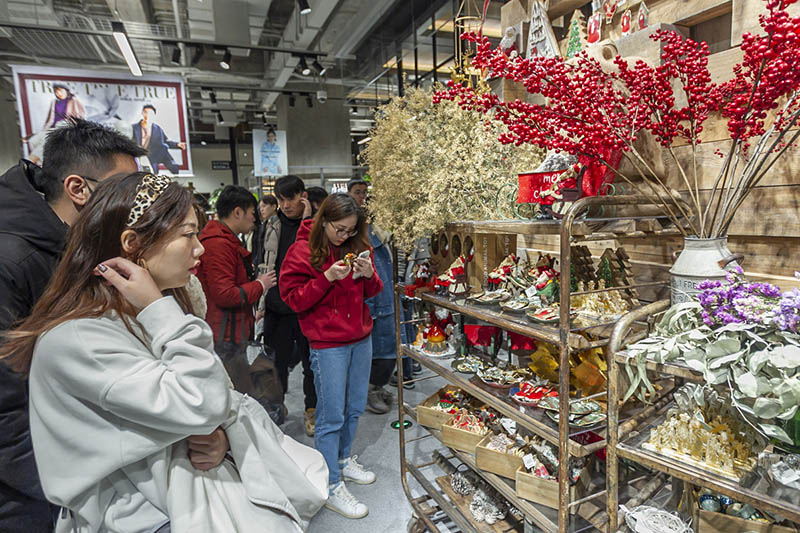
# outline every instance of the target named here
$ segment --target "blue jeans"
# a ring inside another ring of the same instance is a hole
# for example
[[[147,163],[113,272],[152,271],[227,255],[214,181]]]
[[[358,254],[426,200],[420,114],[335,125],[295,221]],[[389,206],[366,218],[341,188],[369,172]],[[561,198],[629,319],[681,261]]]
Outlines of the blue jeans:
[[[317,405],[315,413],[315,447],[325,458],[329,471],[329,484],[335,487],[341,480],[341,470],[340,463],[350,457],[351,447],[358,424],[359,417],[363,414],[366,403],[372,358],[372,340],[370,335],[363,340],[353,344],[332,348],[310,350],[310,358],[317,395]]]

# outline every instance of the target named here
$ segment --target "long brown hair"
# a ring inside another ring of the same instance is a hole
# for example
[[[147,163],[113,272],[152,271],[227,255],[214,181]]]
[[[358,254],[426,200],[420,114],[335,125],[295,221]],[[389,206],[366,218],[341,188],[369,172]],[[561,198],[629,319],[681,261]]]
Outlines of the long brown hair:
[[[323,202],[315,216],[309,238],[310,260],[312,265],[316,270],[321,271],[330,254],[331,244],[325,232],[323,224],[334,222],[350,216],[357,216],[356,233],[335,249],[337,261],[349,253],[358,253],[371,248],[367,233],[367,218],[363,209],[359,208],[351,196],[343,193],[334,193],[327,197]]]
[[[26,375],[29,371],[35,343],[40,335],[65,322],[83,318],[96,318],[115,310],[122,318],[129,330],[135,334],[132,322],[138,311],[114,288],[107,286],[103,279],[93,274],[94,268],[103,261],[120,256],[135,262],[139,261],[147,251],[158,245],[182,223],[192,205],[191,193],[175,182],[171,183],[145,211],[137,223],[128,228],[127,221],[140,182],[145,173],[137,173],[125,176],[115,176],[102,181],[95,189],[89,202],[70,229],[65,253],[46,289],[28,317],[14,330],[6,334],[7,341],[0,349],[0,357],[13,369]],[[139,248],[128,254],[122,249],[121,236],[125,229],[132,229],[137,233],[136,243]],[[192,311],[188,296],[183,288],[163,291],[174,296],[186,313]]]

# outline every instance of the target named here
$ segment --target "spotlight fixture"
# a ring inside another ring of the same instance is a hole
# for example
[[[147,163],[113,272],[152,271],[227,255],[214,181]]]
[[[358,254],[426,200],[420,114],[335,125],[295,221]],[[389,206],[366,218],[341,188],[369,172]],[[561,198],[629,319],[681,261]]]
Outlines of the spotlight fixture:
[[[199,143],[203,146],[206,146],[207,144],[208,143],[204,140],[203,140]]]
[[[209,95],[211,103],[216,105],[217,101],[216,95],[214,91],[211,91]]]
[[[312,108],[313,106],[313,100],[311,94],[307,94],[309,95],[306,95],[306,101],[309,108]]]
[[[131,73],[135,76],[142,76],[142,72],[137,58],[129,40],[123,24],[117,21],[112,21],[112,34],[128,66]]]
[[[201,44],[195,48],[195,52],[192,58],[191,63],[192,67],[197,65],[204,54],[204,48]]]
[[[295,105],[295,95],[290,93],[289,98],[289,105],[290,107],[294,107]]]
[[[299,65],[301,72],[303,76],[308,76],[311,74],[311,70],[308,65],[305,57],[301,56],[299,60]]]
[[[263,113],[262,111],[262,120],[265,125],[267,124],[268,120],[268,116],[265,110]]]
[[[224,123],[224,119],[220,110],[216,111],[216,116],[217,124],[222,124]]]
[[[311,13],[311,8],[309,4],[308,0],[298,0],[298,3],[301,15],[307,15]]]
[[[178,44],[176,43],[175,42],[175,47],[172,53],[171,62],[172,64],[176,65],[180,65],[181,63],[181,50]]]
[[[351,115],[356,115],[358,112],[358,110],[356,106],[352,106],[350,112]]]
[[[324,76],[325,75],[327,71],[327,67],[325,67],[319,63],[319,61],[315,58],[312,64],[312,66],[317,72],[320,76]]]
[[[231,53],[229,49],[226,49],[223,58],[219,63],[220,67],[224,69],[225,70],[229,70],[231,67],[231,61],[232,57]]]

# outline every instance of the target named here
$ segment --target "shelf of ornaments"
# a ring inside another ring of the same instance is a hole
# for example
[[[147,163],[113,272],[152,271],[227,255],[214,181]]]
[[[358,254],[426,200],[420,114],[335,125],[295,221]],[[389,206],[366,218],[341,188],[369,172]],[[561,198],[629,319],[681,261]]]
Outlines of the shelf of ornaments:
[[[496,326],[504,330],[509,331],[558,346],[561,342],[560,326],[556,324],[552,325],[535,323],[526,318],[524,314],[507,312],[498,307],[472,304],[465,299],[441,296],[431,292],[422,292],[419,297],[423,302],[474,318],[490,325]],[[596,324],[578,323],[573,319],[567,338],[570,349],[576,351],[582,351],[605,346],[608,341],[618,318],[614,317]],[[637,326],[640,336],[644,335],[645,330],[641,327]],[[625,290],[625,286],[621,288],[611,290]],[[588,336],[597,337],[591,341]],[[635,305],[632,310],[640,307]]]
[[[527,519],[544,531],[550,533],[558,533],[558,510],[538,504],[517,496],[515,480],[505,478],[479,468],[474,455],[466,452],[448,447],[454,457],[467,466],[502,495],[507,501],[519,509]],[[588,496],[583,499],[572,519],[574,523],[572,531],[593,531],[592,527],[603,531],[605,522],[602,479],[599,483],[591,482],[587,492]],[[424,427],[443,446],[447,447],[442,438],[442,430]],[[405,415],[416,422],[416,414],[413,408],[405,404]]]
[[[634,431],[622,438],[616,447],[617,455],[656,471],[661,472],[728,497],[739,502],[749,504],[760,510],[773,513],[793,522],[800,522],[800,491],[785,487],[769,489],[770,481],[755,475],[756,458],[740,451],[750,446],[745,440],[724,448],[720,444],[722,440],[720,427],[717,426],[718,433],[709,433],[692,426],[688,413],[682,422],[679,414],[670,417],[670,411],[677,406],[674,402],[662,406],[655,415],[640,424]],[[672,446],[680,440],[688,441],[693,450],[676,451]],[[748,457],[741,462],[737,454]],[[772,490],[774,495],[769,495],[765,489]],[[712,441],[702,439],[710,436]]]
[[[581,218],[573,223],[571,234],[573,242],[583,242],[609,240],[623,238],[627,239],[677,236],[681,235],[680,231],[669,223],[665,216],[634,216]],[[559,235],[562,230],[562,221],[558,219],[528,220],[515,220],[473,221],[456,221],[446,224],[447,232],[465,232],[483,234],[553,235]]]
[[[511,400],[508,389],[503,389],[487,385],[475,375],[462,374],[453,370],[451,366],[454,357],[430,357],[417,348],[407,345],[401,345],[402,355],[410,357],[443,378],[449,383],[514,421],[521,427],[557,446],[559,442],[559,431],[558,424],[547,416],[545,410],[537,407],[519,405]],[[570,428],[569,454],[584,458],[606,447],[607,420],[597,425],[586,428]],[[651,407],[631,402],[624,406],[619,423],[638,420],[647,415]],[[571,403],[583,400],[593,399],[604,406],[606,398],[606,390],[589,396],[579,393],[573,388],[574,396]],[[673,383],[669,381],[657,382],[658,392],[654,399],[657,402],[667,397],[673,390]]]

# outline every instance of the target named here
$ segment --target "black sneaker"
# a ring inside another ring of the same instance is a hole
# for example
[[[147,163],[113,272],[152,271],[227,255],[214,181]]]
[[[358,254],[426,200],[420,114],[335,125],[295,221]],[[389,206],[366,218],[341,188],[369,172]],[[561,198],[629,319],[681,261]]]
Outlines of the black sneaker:
[[[404,389],[410,390],[415,388],[415,383],[410,380],[406,379],[408,380],[404,380],[404,384],[403,385]],[[394,373],[391,378],[390,383],[392,386],[396,387],[398,386],[398,382],[397,375],[398,374]]]
[[[423,369],[422,365],[418,362],[413,362],[412,367],[412,374],[415,376],[422,374],[423,370]]]

